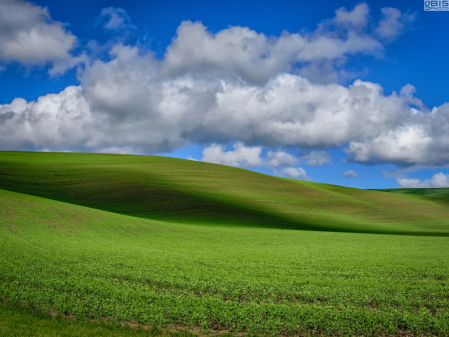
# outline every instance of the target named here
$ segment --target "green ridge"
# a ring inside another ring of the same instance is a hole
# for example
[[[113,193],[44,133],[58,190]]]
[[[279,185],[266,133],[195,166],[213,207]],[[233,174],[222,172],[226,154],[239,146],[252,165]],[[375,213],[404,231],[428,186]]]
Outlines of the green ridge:
[[[218,224],[334,231],[422,235],[449,235],[449,201],[441,198],[433,198],[411,195],[376,192],[275,177],[241,169],[206,163],[165,157],[99,154],[15,152],[0,152],[0,188],[126,215],[158,220],[200,224]]]
[[[393,193],[398,193],[409,194],[425,196],[434,197],[444,198],[449,199],[449,188],[398,188],[396,189],[380,189],[374,190],[372,191],[377,191]]]

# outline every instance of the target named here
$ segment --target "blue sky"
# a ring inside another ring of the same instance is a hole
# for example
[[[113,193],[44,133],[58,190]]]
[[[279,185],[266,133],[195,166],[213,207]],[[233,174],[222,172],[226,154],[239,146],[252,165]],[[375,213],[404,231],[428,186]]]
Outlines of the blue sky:
[[[444,34],[449,28],[448,12],[424,12],[424,1],[312,1],[79,1],[75,2],[2,0],[0,7],[0,150],[81,151],[167,155],[237,166],[265,173],[361,188],[428,187],[449,187],[449,110],[447,90],[449,86],[448,45]]]

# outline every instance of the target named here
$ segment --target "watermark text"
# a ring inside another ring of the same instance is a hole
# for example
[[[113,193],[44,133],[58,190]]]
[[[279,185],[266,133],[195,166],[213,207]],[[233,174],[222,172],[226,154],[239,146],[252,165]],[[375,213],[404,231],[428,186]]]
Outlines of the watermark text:
[[[449,0],[424,0],[424,11],[449,11]]]

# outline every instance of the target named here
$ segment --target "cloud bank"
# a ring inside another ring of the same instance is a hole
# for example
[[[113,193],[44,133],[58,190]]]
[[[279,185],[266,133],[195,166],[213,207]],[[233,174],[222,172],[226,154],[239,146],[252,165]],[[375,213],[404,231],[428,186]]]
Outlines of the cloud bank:
[[[325,21],[313,32],[300,34],[284,32],[280,37],[269,37],[245,27],[231,27],[213,34],[200,22],[184,22],[178,27],[177,34],[161,59],[156,58],[152,52],[139,46],[116,44],[110,49],[109,59],[89,59],[79,77],[80,85],[67,88],[59,94],[50,94],[29,102],[19,98],[10,103],[0,105],[0,148],[6,150],[71,150],[109,152],[152,153],[168,152],[192,143],[206,146],[205,158],[211,161],[246,167],[257,166],[260,155],[255,149],[285,149],[280,152],[267,153],[263,163],[275,168],[295,167],[295,160],[303,160],[309,166],[329,164],[330,158],[325,148],[342,147],[347,152],[348,160],[365,164],[392,163],[400,166],[415,165],[435,165],[449,163],[449,104],[444,104],[429,111],[415,95],[415,88],[408,83],[400,92],[386,95],[379,84],[358,80],[349,85],[316,81],[313,76],[306,76],[301,72],[328,64],[331,74],[353,54],[379,55],[384,49],[384,39],[396,38],[414,18],[391,8],[382,9],[383,19],[377,23],[370,21],[368,5],[361,4],[350,10],[340,8],[333,19]],[[12,13],[24,13],[35,19],[22,26],[0,21],[0,39],[7,42],[1,46],[0,57],[23,62],[43,62],[66,57],[77,39],[59,24],[50,20],[46,9],[24,2],[3,0],[0,7],[4,17],[5,8],[13,8]],[[7,46],[19,42],[22,36],[34,36],[34,31],[46,37],[57,36],[58,52],[49,47],[44,54],[19,49],[13,58]],[[106,9],[103,14],[107,28],[116,29],[130,24],[127,14],[114,9]],[[306,153],[301,159],[287,156],[289,149]],[[232,155],[225,152],[222,145],[236,143]]]

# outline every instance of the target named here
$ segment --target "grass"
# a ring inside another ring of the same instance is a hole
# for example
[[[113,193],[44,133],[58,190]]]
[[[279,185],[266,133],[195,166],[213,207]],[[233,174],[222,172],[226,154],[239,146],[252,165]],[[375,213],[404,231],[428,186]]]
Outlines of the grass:
[[[164,157],[96,154],[11,152],[0,152],[0,188],[116,213],[150,219],[193,224],[217,224],[271,228],[286,228],[328,231],[449,236],[449,200],[402,194],[390,194],[275,177],[235,168],[212,164]]]
[[[398,188],[396,189],[379,189],[374,191],[377,191],[394,193],[413,194],[415,195],[426,196],[444,198],[449,199],[449,188]]]
[[[0,330],[0,336],[17,337],[73,337],[92,336],[101,337],[122,336],[126,337],[153,336],[189,337],[194,335],[187,333],[164,333],[160,330],[156,329],[143,330],[114,324],[108,324],[104,322],[94,322],[72,318],[66,318],[35,311],[6,303],[0,301],[0,315],[1,319]]]
[[[19,153],[0,153],[0,297],[7,303],[0,307],[0,335],[20,335],[26,328],[50,336],[64,324],[80,335],[102,335],[96,329],[121,335],[150,333],[87,323],[109,319],[114,322],[161,328],[180,327],[197,331],[277,335],[282,334],[328,334],[351,335],[407,334],[449,335],[449,245],[448,206],[446,199],[368,191],[283,179],[216,165],[156,157],[104,155]],[[82,321],[55,320],[38,315],[47,312],[76,317]],[[16,309],[18,305],[33,312]],[[26,324],[13,323],[29,319]]]

